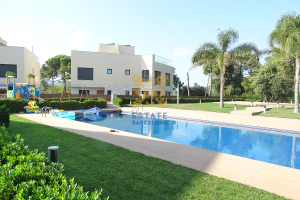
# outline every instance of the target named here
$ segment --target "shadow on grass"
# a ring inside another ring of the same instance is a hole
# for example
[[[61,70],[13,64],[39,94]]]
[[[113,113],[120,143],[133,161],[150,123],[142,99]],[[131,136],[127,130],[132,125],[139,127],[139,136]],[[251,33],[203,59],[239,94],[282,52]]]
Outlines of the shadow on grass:
[[[76,182],[82,186],[85,191],[92,191],[95,189],[103,189],[103,196],[110,196],[110,199],[210,199],[214,198],[227,199],[255,198],[260,199],[267,197],[274,199],[279,197],[273,194],[238,183],[216,177],[185,167],[171,163],[167,161],[137,153],[117,146],[91,138],[90,137],[98,137],[102,133],[89,132],[87,137],[34,122],[16,116],[12,116],[11,124],[8,130],[10,134],[20,134],[26,144],[31,150],[37,149],[41,152],[47,152],[47,147],[54,145],[59,146],[58,158],[60,163],[64,164],[65,173],[68,178],[74,177]],[[155,148],[155,144],[162,141],[146,140],[142,138],[135,138],[110,134],[106,134],[106,140],[110,140],[122,144],[134,139],[134,144],[133,151],[135,147],[149,149],[149,152],[159,152],[163,149]],[[164,142],[164,148],[170,155],[175,157],[180,155],[175,154],[172,149],[175,143]],[[73,128],[72,132],[79,132],[81,131]],[[211,156],[211,161],[215,158]]]

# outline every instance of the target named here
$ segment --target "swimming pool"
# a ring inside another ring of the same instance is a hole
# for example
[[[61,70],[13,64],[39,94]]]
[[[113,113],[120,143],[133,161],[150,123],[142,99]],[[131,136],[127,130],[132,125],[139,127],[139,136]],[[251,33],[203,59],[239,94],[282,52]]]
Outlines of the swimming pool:
[[[83,118],[77,116],[74,120],[115,129],[164,140],[187,145],[238,156],[275,164],[292,168],[300,169],[300,135],[293,134],[289,135],[276,134],[253,130],[246,130],[235,128],[223,127],[215,125],[170,120],[154,119],[148,119],[146,123],[136,123],[137,119],[133,120],[131,115],[117,114],[107,114],[105,115],[101,115],[101,119],[95,120],[81,119]]]

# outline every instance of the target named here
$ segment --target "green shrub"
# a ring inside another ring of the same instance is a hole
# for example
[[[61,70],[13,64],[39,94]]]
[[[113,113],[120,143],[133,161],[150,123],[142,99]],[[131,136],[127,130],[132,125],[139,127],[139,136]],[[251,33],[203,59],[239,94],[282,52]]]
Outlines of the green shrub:
[[[41,108],[45,106],[54,108],[58,109],[69,110],[73,110],[88,109],[92,108],[95,104],[98,108],[105,108],[107,107],[107,103],[105,99],[101,97],[97,99],[89,99],[82,102],[74,100],[60,101],[40,101],[37,105]]]
[[[179,97],[179,103],[198,103],[200,102],[200,98],[183,98]],[[122,104],[130,104],[130,100],[131,100],[133,105],[136,100],[136,98],[130,98],[116,97],[119,99],[122,99]],[[207,102],[219,102],[219,98],[201,98],[201,101],[202,103]],[[164,98],[165,101],[166,99],[168,103],[177,103],[177,98]],[[151,99],[152,98],[148,97],[143,98],[145,99],[142,103],[142,104],[146,104],[146,102],[151,103]],[[158,104],[158,102],[156,100],[156,99],[161,100],[161,97],[154,97],[153,100],[154,104]],[[235,101],[245,101],[245,99],[243,98],[234,98]],[[233,99],[231,98],[224,98],[224,101],[230,101]],[[114,104],[117,105],[117,101],[116,103],[114,98]],[[140,100],[141,100],[141,98],[137,98]],[[121,100],[117,100],[119,101]]]
[[[28,105],[28,101],[24,100],[8,99],[0,99],[0,106],[4,105],[5,103],[8,109],[9,107],[10,112],[13,113],[19,113],[20,111],[24,111],[24,106],[27,106]]]
[[[117,97],[113,97],[113,104],[119,106],[120,108],[123,104],[123,101],[124,99]]]
[[[0,156],[1,160],[0,171],[0,180],[1,184],[0,189],[0,199],[75,199],[100,199],[101,191],[94,190],[88,197],[88,192],[83,192],[82,186],[77,186],[73,178],[68,181],[63,172],[63,164],[50,163],[50,162],[44,153],[38,153],[37,150],[31,151],[24,144],[23,139],[21,139],[19,135],[15,136],[8,136],[8,134],[4,127],[0,127],[0,140],[1,144],[0,149]]]
[[[0,107],[0,125],[1,127],[4,123],[5,127],[9,127],[10,123],[10,113],[9,108],[6,107],[6,104],[5,104],[1,106]]]

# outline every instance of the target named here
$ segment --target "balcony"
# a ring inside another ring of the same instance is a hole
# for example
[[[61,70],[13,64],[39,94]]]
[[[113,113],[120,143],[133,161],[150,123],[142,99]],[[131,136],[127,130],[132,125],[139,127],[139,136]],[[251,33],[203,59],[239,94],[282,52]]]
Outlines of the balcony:
[[[155,55],[155,62],[163,64],[170,66],[172,66],[172,61],[168,59],[160,57],[160,56]]]

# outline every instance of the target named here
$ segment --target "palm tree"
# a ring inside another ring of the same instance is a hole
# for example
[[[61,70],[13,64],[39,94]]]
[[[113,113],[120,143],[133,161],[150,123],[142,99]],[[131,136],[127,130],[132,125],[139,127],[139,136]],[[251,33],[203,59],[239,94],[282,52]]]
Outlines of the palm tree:
[[[258,54],[259,52],[255,44],[251,43],[244,43],[236,47],[231,49],[231,46],[237,41],[239,36],[237,31],[231,28],[224,31],[220,31],[217,37],[218,44],[212,43],[205,43],[198,48],[194,54],[192,58],[192,62],[193,64],[192,68],[199,66],[203,66],[204,68],[211,67],[217,65],[220,70],[220,77],[221,81],[220,86],[220,107],[224,107],[224,94],[225,72],[226,68],[231,65],[237,66],[241,64],[248,65],[254,62],[258,62]]]
[[[299,86],[300,64],[300,15],[296,16],[296,12],[288,12],[280,17],[278,21],[275,29],[270,35],[270,43],[272,47],[275,43],[279,45],[279,48],[286,52],[285,53],[286,57],[293,57],[295,60],[295,77],[294,82],[295,86],[294,90],[295,94],[295,102],[294,113],[299,113]]]

